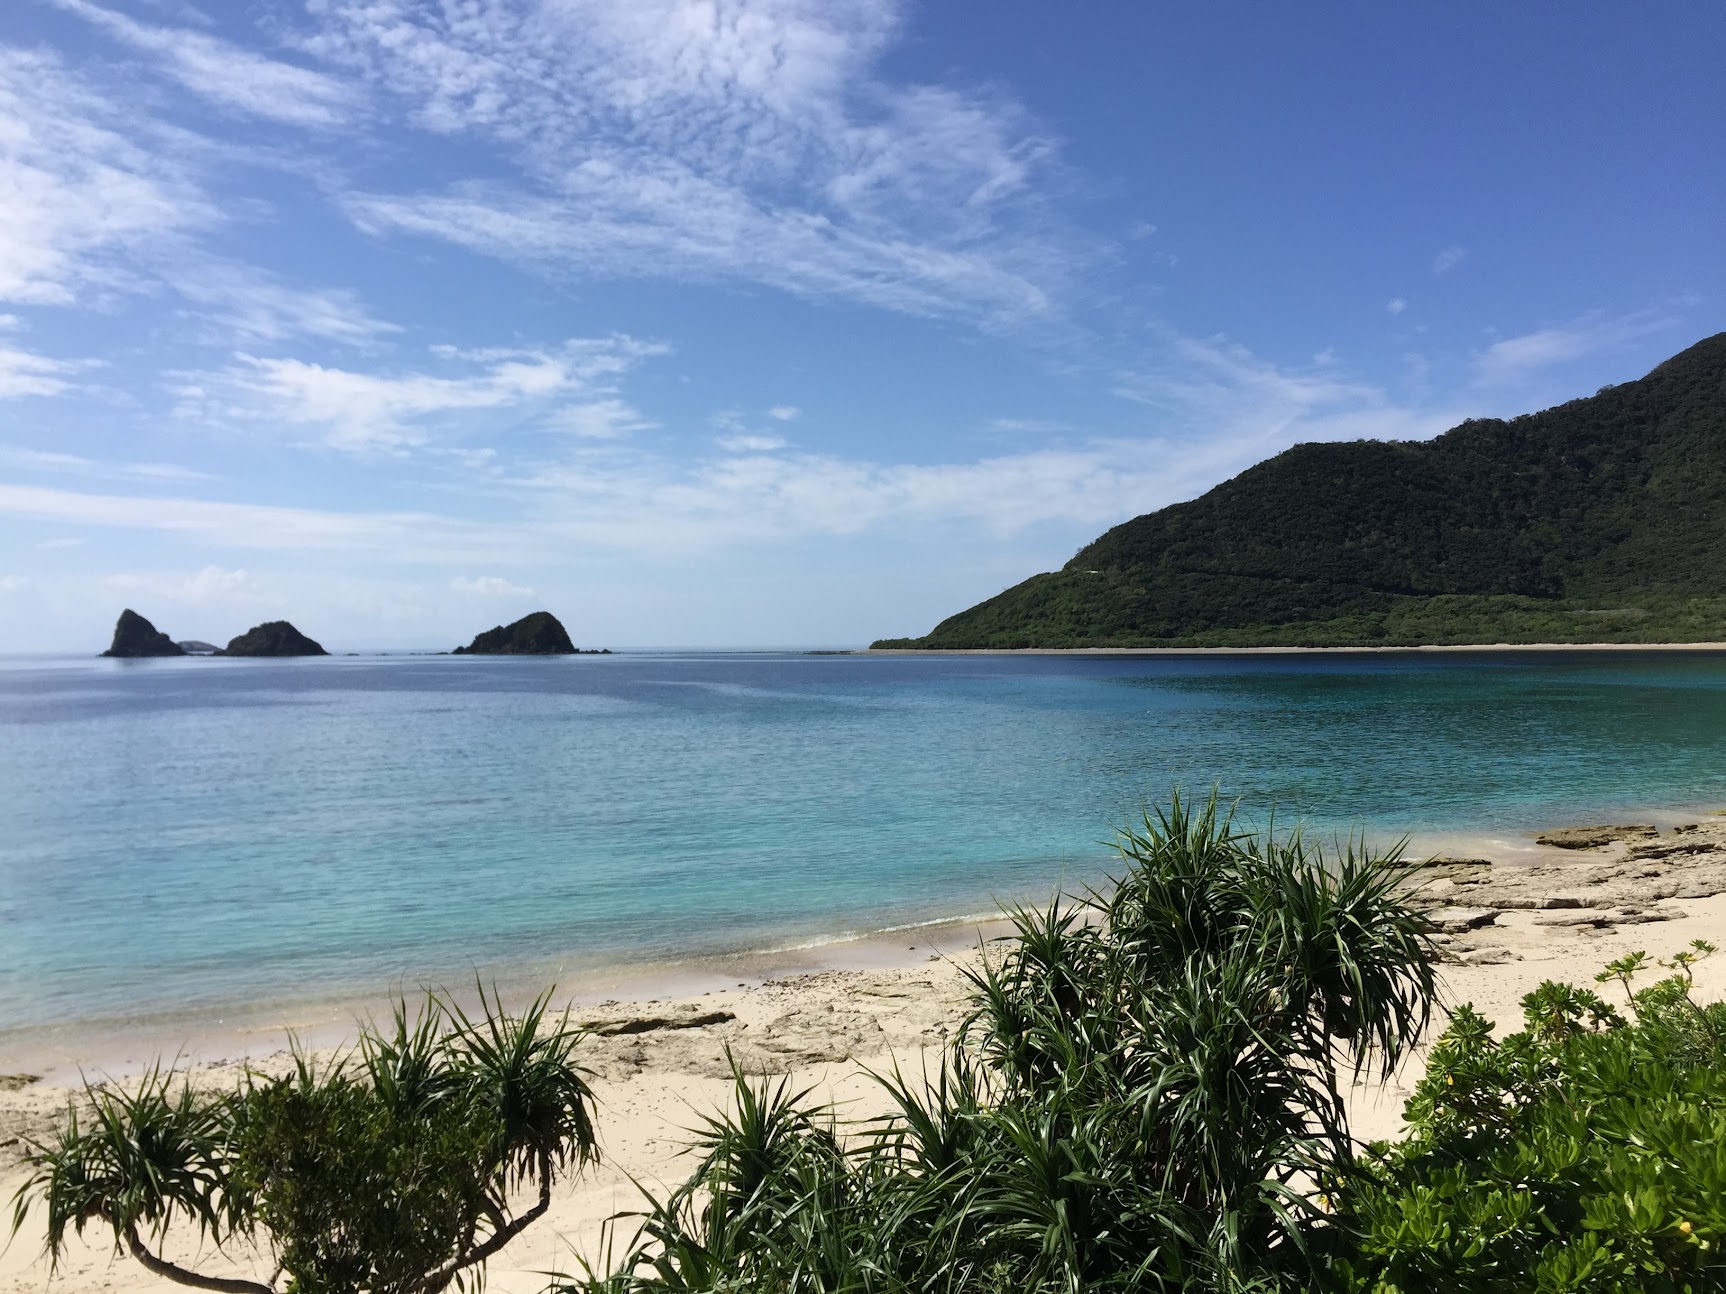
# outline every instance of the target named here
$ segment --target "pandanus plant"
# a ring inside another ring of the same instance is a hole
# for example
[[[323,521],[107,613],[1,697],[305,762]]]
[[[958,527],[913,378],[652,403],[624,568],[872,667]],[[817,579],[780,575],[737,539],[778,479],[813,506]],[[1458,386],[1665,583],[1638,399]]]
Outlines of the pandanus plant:
[[[447,996],[431,995],[414,1015],[398,1002],[389,1026],[365,1028],[355,1049],[323,1064],[298,1051],[287,1075],[248,1074],[235,1091],[208,1093],[158,1066],[129,1087],[90,1087],[53,1138],[31,1148],[30,1173],[14,1198],[14,1233],[36,1205],[45,1209],[48,1256],[57,1265],[71,1236],[98,1227],[155,1275],[220,1294],[275,1294],[281,1278],[297,1294],[436,1294],[453,1284],[476,1284],[485,1262],[547,1211],[555,1182],[596,1159],[591,1093],[574,1058],[582,1032],[549,1013],[547,994],[513,1017],[482,990],[480,1011],[469,1014]],[[269,1281],[208,1276],[168,1260],[162,1247],[173,1227],[187,1228],[220,1251],[263,1243],[277,1264]]]
[[[1014,932],[971,969],[973,1008],[958,1036],[920,1079],[881,1075],[895,1111],[851,1130],[783,1083],[736,1075],[737,1113],[716,1118],[696,1135],[702,1159],[688,1183],[664,1202],[650,1202],[640,1236],[621,1262],[570,1287],[583,1292],[669,1290],[837,1294],[841,1291],[1237,1291],[1309,1289],[1338,1230],[1319,1197],[1353,1162],[1340,1091],[1343,1074],[1387,1074],[1425,1029],[1435,994],[1434,956],[1398,850],[1375,855],[1354,837],[1327,851],[1300,834],[1244,833],[1215,796],[1196,806],[1178,798],[1117,838],[1122,874],[1105,887],[1013,913]]]

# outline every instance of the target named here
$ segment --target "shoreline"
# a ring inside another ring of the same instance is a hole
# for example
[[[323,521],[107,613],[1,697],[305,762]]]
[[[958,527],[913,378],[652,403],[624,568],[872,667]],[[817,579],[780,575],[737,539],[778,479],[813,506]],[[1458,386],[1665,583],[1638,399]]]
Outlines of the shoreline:
[[[755,981],[680,985],[681,993],[646,997],[643,982],[616,981],[614,997],[575,1003],[574,1019],[595,1029],[580,1046],[594,1089],[604,1160],[590,1172],[557,1188],[549,1214],[490,1263],[486,1283],[503,1294],[541,1294],[549,1272],[575,1270],[576,1254],[598,1255],[607,1218],[641,1208],[640,1186],[662,1193],[686,1177],[688,1133],[708,1112],[731,1104],[730,1055],[752,1074],[789,1074],[848,1122],[884,1114],[891,1104],[873,1075],[898,1067],[910,1077],[949,1041],[967,1009],[964,973],[989,925],[958,922],[779,953]],[[1441,953],[1441,1006],[1472,1002],[1503,1034],[1521,1026],[1520,997],[1548,978],[1588,987],[1604,963],[1640,948],[1666,959],[1698,937],[1726,946],[1726,817],[1717,814],[1650,836],[1641,833],[1574,850],[1528,845],[1513,859],[1438,861],[1427,870],[1427,900]],[[43,1133],[75,1093],[66,1085],[0,1083],[0,1192],[9,1196],[23,1178],[12,1137]],[[165,1287],[93,1234],[72,1246],[49,1287],[73,1294],[145,1294]],[[1402,1106],[1423,1068],[1420,1053],[1386,1083],[1355,1083],[1345,1093],[1353,1134],[1362,1140],[1398,1135]],[[39,1213],[0,1255],[0,1294],[40,1291],[48,1281]],[[191,1073],[194,1084],[227,1088],[243,1074],[243,1061],[208,1054]],[[1725,955],[1701,963],[1695,979],[1703,1001],[1726,997]],[[196,1263],[214,1275],[238,1275],[268,1263],[209,1260]],[[195,1235],[170,1235],[169,1253],[188,1259],[198,1245]],[[279,1049],[251,1062],[278,1071],[288,1059]]]
[[[1013,648],[861,648],[845,654],[853,655],[927,657],[953,655],[1025,656],[1142,655],[1193,655],[1358,654],[1508,652],[1726,652],[1726,642],[1664,643],[1511,643],[1433,644],[1396,646],[1273,646]]]
[[[386,1017],[395,999],[413,1001],[436,989],[468,1004],[477,979],[514,1007],[549,989],[577,1014],[614,1002],[658,1003],[763,986],[800,976],[904,971],[935,957],[962,956],[1011,928],[1006,911],[1015,902],[1040,904],[1057,891],[1080,891],[1110,871],[1115,855],[1100,848],[1093,867],[1054,866],[1046,889],[1009,898],[993,909],[959,914],[932,911],[928,918],[818,933],[786,931],[790,941],[656,960],[618,960],[568,967],[569,952],[473,965],[463,974],[420,973],[296,993],[290,990],[259,1004],[194,1006],[127,1021],[99,1018],[0,1029],[0,1075],[30,1073],[45,1086],[77,1085],[84,1074],[124,1080],[167,1058],[194,1065],[235,1062],[280,1053],[291,1037],[316,1050],[339,1047],[354,1037],[361,1020]],[[1579,817],[1556,809],[1552,815],[1533,814],[1516,828],[1427,830],[1408,833],[1404,858],[1485,857],[1506,868],[1580,865],[1592,861],[1585,853],[1539,845],[1535,835]],[[1662,829],[1726,814],[1714,800],[1699,803],[1621,806],[1603,816],[1651,823]],[[1383,851],[1397,842],[1390,835],[1368,834],[1369,846]],[[1263,823],[1248,813],[1241,825],[1262,831]]]
[[[196,1008],[126,1024],[105,1020],[21,1027],[0,1040],[0,1075],[29,1074],[43,1087],[77,1086],[85,1076],[125,1080],[168,1058],[192,1066],[232,1064],[280,1054],[293,1039],[316,1051],[340,1048],[353,1039],[362,1020],[387,1018],[393,1001],[404,997],[410,1004],[432,990],[449,994],[467,1005],[475,996],[474,977],[444,981],[430,974],[380,987],[302,996],[288,995],[257,1008]],[[964,955],[1010,928],[1002,911],[944,917],[857,932],[843,931],[793,945],[732,951],[669,961],[609,963],[558,976],[544,973],[554,958],[502,965],[497,974],[480,976],[488,991],[500,991],[512,1010],[541,992],[553,991],[555,1004],[579,1016],[617,1002],[658,1003],[751,989],[802,976],[906,970],[932,959]]]

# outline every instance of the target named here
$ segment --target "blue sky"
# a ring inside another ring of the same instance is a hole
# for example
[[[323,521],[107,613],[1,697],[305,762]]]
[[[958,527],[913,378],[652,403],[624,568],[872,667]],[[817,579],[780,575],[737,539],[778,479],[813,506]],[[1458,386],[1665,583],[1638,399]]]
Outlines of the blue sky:
[[[0,651],[97,650],[124,604],[178,637],[218,639],[283,616],[335,649],[445,646],[543,605],[584,645],[841,645],[912,632],[1065,558],[1110,524],[1192,495],[1300,440],[1429,436],[1469,416],[1520,413],[1624,380],[1726,324],[1726,10],[1713,3],[1625,6],[888,3],[884,0],[9,0],[0,29]]]

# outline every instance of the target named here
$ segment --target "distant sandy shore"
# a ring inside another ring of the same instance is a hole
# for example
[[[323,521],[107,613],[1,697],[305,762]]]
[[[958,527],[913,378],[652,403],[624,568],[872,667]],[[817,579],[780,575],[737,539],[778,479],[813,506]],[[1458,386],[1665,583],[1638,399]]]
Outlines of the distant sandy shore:
[[[591,1037],[583,1047],[594,1078],[605,1163],[597,1170],[559,1190],[551,1213],[490,1264],[488,1284],[509,1294],[543,1290],[548,1270],[574,1271],[576,1252],[595,1254],[603,1219],[641,1204],[631,1178],[661,1192],[687,1174],[686,1132],[703,1114],[728,1104],[727,1046],[751,1072],[792,1073],[850,1120],[881,1113],[888,1104],[870,1075],[897,1064],[912,1074],[937,1054],[967,1010],[963,968],[975,960],[979,941],[1003,929],[972,923],[911,931],[826,949],[826,968],[788,963],[740,985],[697,987],[676,996],[574,1002],[574,1017],[604,1029],[628,1022],[632,1031]],[[1431,891],[1446,953],[1445,1002],[1472,1002],[1505,1030],[1520,1025],[1520,997],[1549,977],[1587,984],[1605,962],[1640,948],[1666,958],[1698,937],[1726,946],[1726,818],[1584,850],[1536,849],[1524,839],[1492,864],[1466,860],[1434,868]],[[42,1235],[38,1218],[0,1256],[0,1294],[56,1290],[129,1294],[173,1288],[101,1242],[75,1245],[51,1281],[40,1255]],[[0,1082],[0,1143],[45,1131],[73,1092],[67,1084]],[[1389,1084],[1357,1086],[1349,1095],[1356,1133],[1365,1138],[1395,1135],[1403,1102],[1420,1070],[1419,1057]],[[268,1264],[198,1259],[187,1236],[169,1240],[173,1256],[215,1275],[267,1273]],[[241,1072],[240,1058],[207,1054],[197,1059],[196,1082],[227,1087]],[[1696,978],[1703,998],[1726,998],[1726,955],[1701,965]],[[17,1144],[0,1145],[0,1199],[9,1200],[20,1175]],[[248,1046],[249,1062],[270,1069],[286,1059],[280,1035]],[[162,1039],[170,1054],[180,1039]]]
[[[1510,643],[1394,646],[1121,647],[988,649],[860,649],[850,654],[884,656],[984,655],[1013,656],[1040,655],[1070,656],[1089,655],[1227,655],[1438,653],[1503,652],[1583,652],[1682,651],[1715,652],[1726,651],[1726,642],[1699,642],[1695,643]]]

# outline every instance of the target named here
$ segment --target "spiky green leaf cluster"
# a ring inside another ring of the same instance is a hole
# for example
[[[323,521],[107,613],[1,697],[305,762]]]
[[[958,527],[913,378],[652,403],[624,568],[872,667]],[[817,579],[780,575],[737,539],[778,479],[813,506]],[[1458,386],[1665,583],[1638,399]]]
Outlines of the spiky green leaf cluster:
[[[546,1211],[555,1180],[596,1156],[590,1094],[574,1056],[581,1033],[548,1013],[545,995],[514,1017],[482,992],[482,1010],[471,1015],[447,997],[432,996],[414,1016],[400,1002],[388,1027],[364,1029],[355,1050],[322,1064],[301,1053],[287,1075],[249,1074],[235,1092],[199,1092],[184,1077],[154,1069],[135,1086],[86,1089],[87,1114],[72,1109],[55,1139],[34,1149],[30,1174],[15,1197],[15,1230],[36,1202],[46,1207],[48,1254],[57,1262],[70,1236],[99,1225],[153,1273],[186,1284],[233,1294],[274,1294],[263,1282],[208,1278],[168,1260],[158,1252],[174,1224],[190,1224],[219,1248],[231,1240],[265,1243],[296,1294],[434,1294],[454,1283],[477,1284],[484,1261]],[[514,1199],[526,1187],[537,1196],[525,1210]]]
[[[1396,857],[1373,857],[1352,840],[1328,854],[1300,836],[1239,832],[1215,798],[1196,807],[1178,799],[1118,838],[1123,874],[1104,890],[1014,914],[1015,931],[972,972],[974,1009],[957,1039],[920,1079],[883,1075],[896,1112],[862,1128],[846,1128],[786,1083],[737,1079],[737,1108],[700,1131],[701,1163],[683,1188],[651,1207],[638,1243],[614,1268],[575,1286],[585,1291],[656,1290],[827,1294],[842,1291],[1228,1291],[1301,1289],[1319,1271],[1326,1221],[1309,1197],[1316,1183],[1346,1170],[1351,1153],[1338,1092],[1339,1073],[1390,1066],[1423,1030],[1434,989],[1431,952]]]

